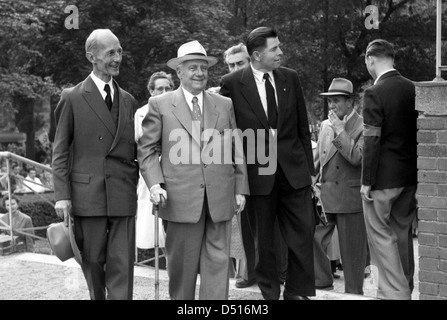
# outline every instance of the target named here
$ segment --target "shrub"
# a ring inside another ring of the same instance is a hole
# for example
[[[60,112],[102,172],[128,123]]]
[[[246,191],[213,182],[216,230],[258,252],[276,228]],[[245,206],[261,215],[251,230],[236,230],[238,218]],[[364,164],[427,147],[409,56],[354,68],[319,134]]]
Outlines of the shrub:
[[[21,195],[17,194],[15,196],[20,199],[19,210],[25,214],[31,217],[34,227],[48,226],[50,224],[54,222],[60,221],[56,214],[54,207],[54,193],[45,193],[43,194],[25,194]],[[36,230],[35,233],[37,235],[46,238],[46,228],[41,230]],[[0,202],[0,212],[4,213],[8,212],[7,211]]]

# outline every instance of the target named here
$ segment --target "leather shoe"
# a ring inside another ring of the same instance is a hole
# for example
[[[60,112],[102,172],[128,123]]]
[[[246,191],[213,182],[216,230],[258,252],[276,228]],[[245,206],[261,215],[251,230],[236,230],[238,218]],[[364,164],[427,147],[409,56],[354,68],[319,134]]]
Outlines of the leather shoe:
[[[283,296],[284,300],[310,300],[307,296],[293,295],[286,292],[288,291],[284,291]]]
[[[256,279],[246,280],[242,278],[241,278],[236,281],[235,286],[237,288],[246,288],[251,286],[255,284],[256,283]]]

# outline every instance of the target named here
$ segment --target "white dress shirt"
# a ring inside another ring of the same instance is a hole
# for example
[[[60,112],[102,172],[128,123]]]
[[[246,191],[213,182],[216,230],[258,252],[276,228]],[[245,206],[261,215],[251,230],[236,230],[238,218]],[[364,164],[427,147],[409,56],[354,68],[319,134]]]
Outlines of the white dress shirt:
[[[198,98],[198,102],[201,112],[202,115],[203,113],[203,91],[202,91],[197,95],[194,95],[182,87],[181,87],[183,91],[186,101],[192,113],[193,111],[193,107],[192,100],[195,96]]]
[[[268,116],[267,105],[267,98],[266,94],[265,85],[264,73],[254,68],[252,64],[250,64],[250,65],[252,69],[256,84],[263,108],[267,116]],[[275,98],[278,106],[278,102],[275,83],[275,82],[272,70],[269,72],[268,72],[270,81],[274,89],[275,93]]]
[[[107,94],[104,88],[106,84],[109,84],[111,97],[113,103],[114,96],[114,93],[113,78],[111,77],[110,81],[106,83],[95,75],[94,76],[93,70],[90,75],[93,81],[97,87],[103,98],[105,101]]]

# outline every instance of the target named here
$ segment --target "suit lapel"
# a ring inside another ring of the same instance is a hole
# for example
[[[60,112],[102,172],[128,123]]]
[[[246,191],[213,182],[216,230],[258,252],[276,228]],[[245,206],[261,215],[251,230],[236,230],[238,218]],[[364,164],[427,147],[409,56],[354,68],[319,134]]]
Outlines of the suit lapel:
[[[116,127],[113,120],[112,116],[105,103],[105,102],[96,86],[90,76],[84,81],[84,89],[82,94],[84,98],[90,107],[95,113],[105,126],[113,137],[116,133]]]
[[[284,121],[284,115],[286,114],[285,109],[287,105],[287,99],[288,95],[287,88],[286,78],[279,69],[277,69],[273,71],[273,72],[275,80],[275,84],[277,97],[278,101],[278,123],[277,128],[279,129]]]
[[[321,164],[322,168],[335,154],[337,150],[333,144],[332,142],[334,138],[334,133],[328,122],[326,125],[326,129],[325,129],[322,141],[322,149],[323,151]]]
[[[115,86],[115,90],[117,90],[119,99],[119,109],[118,124],[118,128],[116,133],[115,138],[112,144],[111,150],[115,147],[122,135],[126,124],[127,114],[126,102],[122,94],[121,89],[116,82],[115,80],[114,82]]]
[[[241,83],[242,87],[241,90],[242,94],[247,101],[250,106],[255,114],[266,130],[269,130],[268,120],[263,107],[258,91],[254,76],[250,65],[243,70],[241,78]]]
[[[172,103],[174,107],[173,111],[172,111],[174,115],[185,129],[200,146],[200,132],[193,134],[192,125],[192,118],[191,111],[187,103],[181,88],[180,86],[174,93]]]
[[[355,110],[353,115],[346,124],[345,129],[345,130],[349,136],[353,137],[358,126],[356,126],[357,122],[360,119],[358,114]]]
[[[219,114],[217,110],[216,109],[216,105],[211,95],[204,91],[203,96],[203,115],[204,127],[205,131],[204,132],[205,134],[203,138],[203,142],[204,148],[209,141],[209,140],[212,136],[212,130],[206,130],[209,129],[215,129],[217,122]]]

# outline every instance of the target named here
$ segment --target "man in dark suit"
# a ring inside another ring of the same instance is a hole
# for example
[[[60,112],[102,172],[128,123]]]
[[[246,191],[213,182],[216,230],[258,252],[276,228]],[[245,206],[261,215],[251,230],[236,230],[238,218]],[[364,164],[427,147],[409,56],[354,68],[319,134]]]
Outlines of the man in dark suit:
[[[365,61],[368,71],[375,80],[374,85],[365,90],[363,106],[364,128],[364,143],[362,169],[362,184],[361,191],[372,266],[377,267],[378,285],[378,297],[385,299],[410,299],[413,288],[414,261],[412,235],[412,224],[416,212],[417,166],[417,113],[415,109],[415,84],[401,75],[394,67],[394,49],[392,44],[379,38],[368,44],[366,51]]]
[[[276,264],[276,256],[274,242],[274,226],[276,217],[288,248],[288,263],[287,276],[285,284],[284,299],[307,299],[315,294],[313,255],[313,240],[315,225],[311,194],[311,177],[314,173],[314,167],[307,113],[298,75],[294,70],[280,67],[282,54],[277,34],[273,29],[266,27],[254,29],[247,37],[246,45],[251,58],[250,66],[227,75],[222,78],[221,94],[232,98],[235,107],[236,121],[239,128],[245,133],[251,132],[256,138],[256,144],[244,141],[244,150],[247,161],[248,176],[251,196],[248,202],[248,211],[252,210],[256,219],[256,236],[259,258],[256,268],[256,277],[264,299],[280,299],[280,284]],[[263,158],[267,149],[267,162]]]
[[[320,193],[321,204],[328,221],[326,226],[321,224],[316,227],[314,247],[316,287],[322,289],[333,289],[333,278],[331,264],[326,252],[334,232],[337,226],[340,251],[344,277],[346,293],[363,294],[363,284],[367,250],[366,229],[363,215],[362,200],[360,196],[360,183],[363,140],[363,120],[354,107],[353,85],[349,80],[342,78],[335,78],[330,85],[329,90],[321,95],[327,97],[330,111],[327,120],[322,121],[315,157],[319,180],[316,185]]]
[[[75,240],[82,253],[82,261],[81,266],[89,288],[91,299],[132,299],[133,289],[133,269],[135,250],[135,218],[137,203],[137,194],[138,168],[136,160],[136,145],[134,137],[134,114],[138,107],[136,100],[128,93],[119,87],[113,78],[119,74],[119,68],[122,58],[122,49],[118,39],[109,29],[99,29],[92,32],[86,42],[86,56],[93,67],[92,73],[75,87],[64,90],[55,111],[56,128],[53,153],[53,163],[54,185],[56,203],[55,208],[58,215],[68,221],[69,215],[74,221]]]

